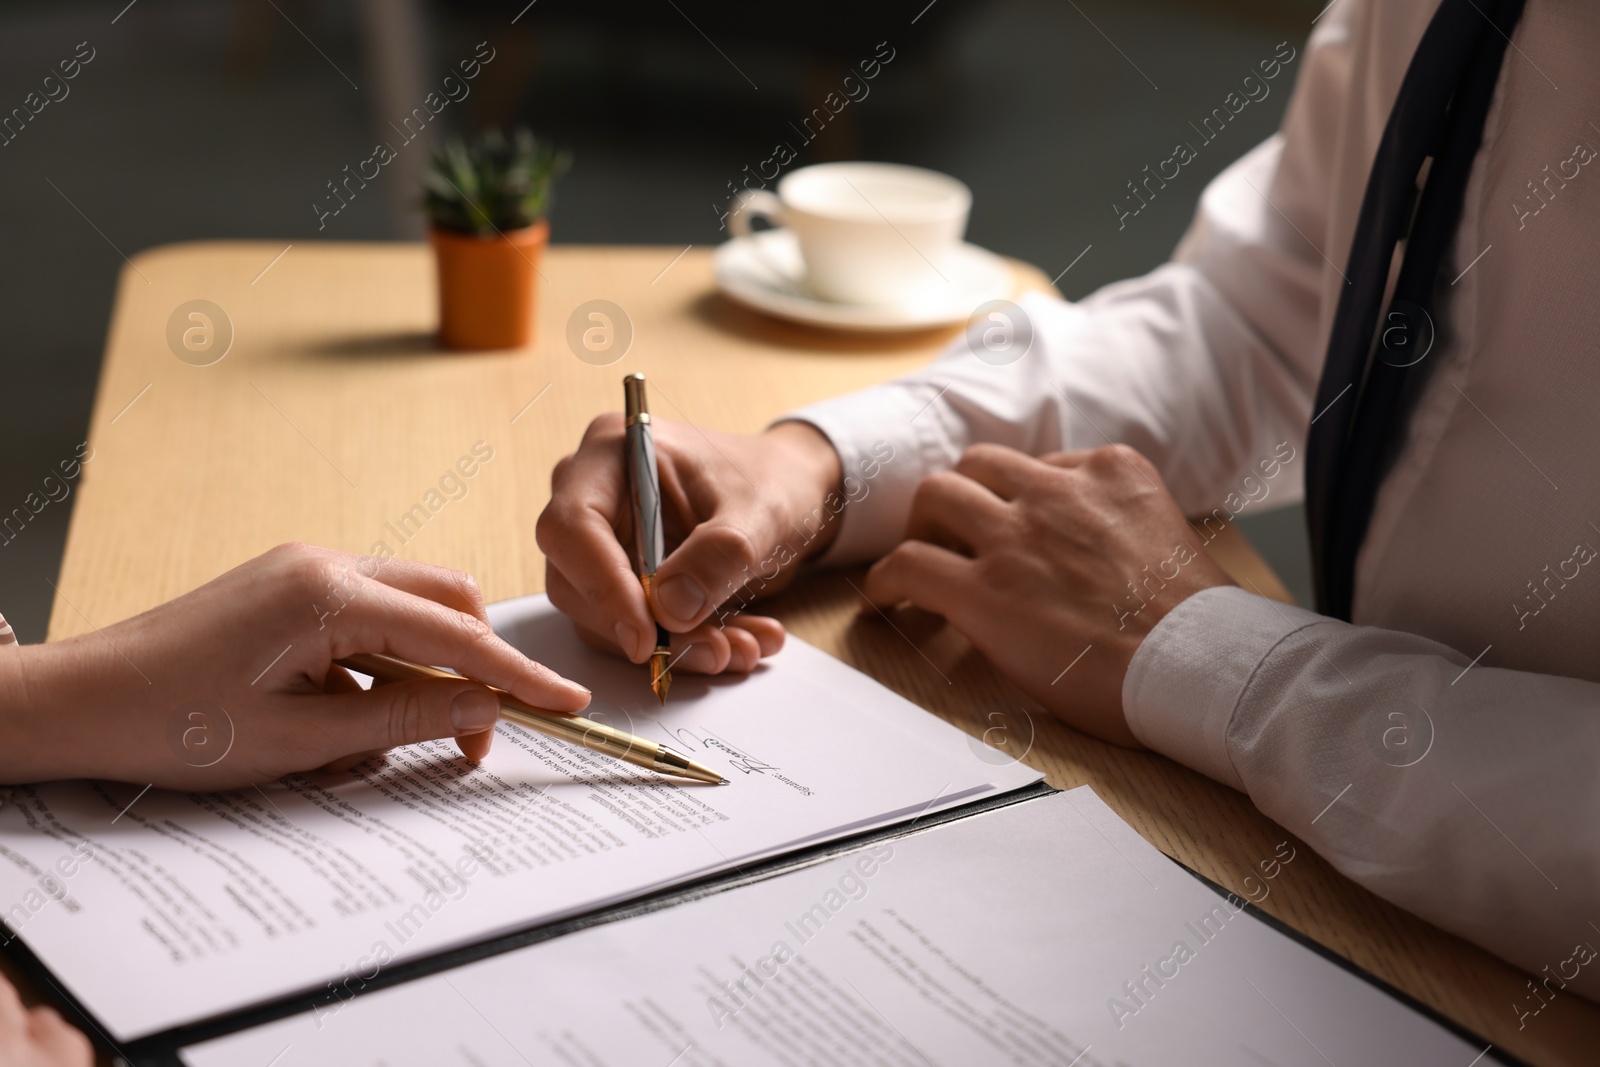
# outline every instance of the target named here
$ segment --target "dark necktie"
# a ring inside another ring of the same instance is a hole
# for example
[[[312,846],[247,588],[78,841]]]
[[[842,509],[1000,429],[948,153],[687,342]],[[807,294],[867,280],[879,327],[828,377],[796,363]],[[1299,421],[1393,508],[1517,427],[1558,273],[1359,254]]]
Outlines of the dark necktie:
[[[1420,380],[1419,370],[1434,340],[1433,300],[1443,260],[1455,232],[1465,190],[1510,35],[1522,11],[1523,0],[1441,0],[1407,70],[1381,140],[1364,195],[1308,434],[1306,502],[1319,613],[1350,620],[1356,558],[1366,533],[1378,487],[1402,439],[1406,413]],[[1405,250],[1388,309],[1379,320],[1396,247],[1404,240]],[[1426,163],[1428,174],[1419,194],[1418,183]]]

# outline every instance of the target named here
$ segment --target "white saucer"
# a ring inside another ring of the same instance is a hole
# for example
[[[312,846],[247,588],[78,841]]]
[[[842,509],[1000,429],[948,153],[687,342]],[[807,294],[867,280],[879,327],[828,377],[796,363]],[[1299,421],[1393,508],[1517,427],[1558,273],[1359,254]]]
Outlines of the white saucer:
[[[964,322],[984,302],[1013,296],[1015,285],[1011,270],[999,256],[967,242],[954,247],[937,269],[949,282],[934,280],[927,291],[911,302],[891,305],[850,305],[824,300],[811,294],[804,280],[804,267],[795,235],[789,230],[778,228],[731,240],[718,247],[714,255],[715,276],[722,293],[754,309],[789,320],[819,326],[857,330],[888,331],[930,328]]]

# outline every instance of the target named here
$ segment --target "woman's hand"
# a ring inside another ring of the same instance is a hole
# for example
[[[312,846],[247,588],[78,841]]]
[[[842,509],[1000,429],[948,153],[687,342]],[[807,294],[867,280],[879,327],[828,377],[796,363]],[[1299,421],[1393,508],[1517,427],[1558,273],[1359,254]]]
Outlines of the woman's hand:
[[[624,462],[624,420],[613,413],[591,423],[576,454],[564,458],[554,470],[552,500],[538,520],[537,539],[547,559],[547,591],[553,603],[572,618],[587,642],[643,663],[654,647],[656,620],[672,632],[677,665],[695,673],[746,672],[783,645],[783,627],[775,619],[717,611],[759,576],[762,595],[775,592],[791,580],[800,560],[820,552],[833,536],[842,502],[840,461],[828,440],[808,423],[783,423],[758,436],[734,436],[667,421],[652,421],[661,485],[668,554],[657,574],[653,615],[624,545],[632,545],[632,516]]]
[[[1152,465],[1135,450],[1121,445],[1036,458],[996,445],[973,445],[954,470],[925,477],[914,499],[906,540],[871,569],[863,592],[876,604],[887,607],[906,601],[943,616],[1029,695],[1079,729],[1125,746],[1140,747],[1127,725],[1120,699],[1125,672],[1144,638],[1178,603],[1204,588],[1234,583],[1206,552]]]
[[[439,738],[455,738],[465,756],[480,760],[489,750],[499,704],[484,686],[436,679],[362,689],[334,660],[357,653],[383,653],[424,664],[440,665],[503,689],[532,705],[576,713],[589,703],[588,690],[529,660],[492,633],[477,586],[465,573],[400,559],[381,559],[292,544],[273,549],[177,600],[92,634],[56,643],[0,651],[0,783],[89,776],[187,790],[232,788],[326,766],[345,766],[389,748]]]
[[[29,1009],[23,1005],[15,989],[4,977],[0,975],[0,1065],[7,1067],[92,1067],[94,1061],[92,1045],[83,1034],[66,1023],[54,1009],[42,1006]]]

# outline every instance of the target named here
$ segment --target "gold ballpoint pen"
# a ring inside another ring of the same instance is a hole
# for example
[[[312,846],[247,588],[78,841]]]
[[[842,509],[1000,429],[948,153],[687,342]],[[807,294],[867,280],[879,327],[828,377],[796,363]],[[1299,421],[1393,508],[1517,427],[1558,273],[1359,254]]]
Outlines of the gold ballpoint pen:
[[[534,707],[495,687],[479,682],[492,691],[500,701],[500,718],[525,728],[657,772],[714,784],[727,784],[727,780],[715,771],[667,747],[580,716]],[[387,683],[424,679],[460,680],[464,676],[380,654],[357,654],[337,660],[339,665]]]
[[[647,601],[653,612],[655,604],[654,578],[664,555],[664,540],[658,467],[650,422],[644,376],[635,372],[624,378],[626,426],[625,446],[629,477],[635,544],[636,565]],[[649,659],[651,689],[663,705],[671,684],[670,661],[670,633],[658,622],[656,626],[656,643]]]

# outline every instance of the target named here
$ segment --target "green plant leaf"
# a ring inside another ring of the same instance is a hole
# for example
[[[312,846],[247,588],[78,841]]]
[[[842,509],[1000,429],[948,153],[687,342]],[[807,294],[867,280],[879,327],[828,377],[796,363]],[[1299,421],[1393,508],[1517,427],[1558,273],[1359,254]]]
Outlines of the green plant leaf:
[[[438,229],[484,236],[528,227],[546,216],[550,208],[552,184],[570,166],[570,154],[556,151],[526,128],[518,127],[509,138],[497,128],[488,131],[470,145],[454,138],[435,152],[422,178],[423,206],[431,224]]]

